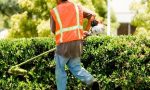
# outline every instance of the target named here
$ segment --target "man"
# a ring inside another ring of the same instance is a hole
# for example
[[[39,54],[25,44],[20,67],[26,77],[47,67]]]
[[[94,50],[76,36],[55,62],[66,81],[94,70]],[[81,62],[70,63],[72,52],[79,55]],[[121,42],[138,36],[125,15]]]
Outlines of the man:
[[[88,24],[86,28],[86,30],[89,30],[91,23],[91,21],[95,18],[95,14],[94,14],[90,11],[86,9],[84,9],[80,6],[77,5],[73,3],[68,0],[57,0],[57,6],[53,9],[52,9],[50,13],[51,29],[54,34],[55,34],[56,44],[56,51],[55,55],[56,67],[55,72],[56,78],[57,90],[66,90],[67,79],[67,75],[65,71],[65,65],[67,65],[72,74],[82,81],[86,83],[87,85],[92,87],[93,90],[99,90],[99,85],[98,83],[91,74],[82,67],[81,67],[80,63],[81,64],[80,58],[82,51],[82,47],[83,37],[84,39],[87,35],[87,32],[83,32],[83,18],[87,18],[88,20]]]

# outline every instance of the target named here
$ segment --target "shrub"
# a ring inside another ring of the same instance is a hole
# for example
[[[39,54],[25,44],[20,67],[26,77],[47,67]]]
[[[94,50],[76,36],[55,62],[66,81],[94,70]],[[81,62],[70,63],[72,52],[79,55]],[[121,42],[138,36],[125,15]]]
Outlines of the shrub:
[[[84,45],[82,57],[82,62],[85,68],[90,72],[97,78],[100,83],[101,87],[105,90],[113,90],[117,89],[128,90],[141,90],[150,89],[150,40],[143,37],[137,38],[139,37],[127,36],[119,36],[115,37],[105,36],[100,37],[98,36],[93,36],[88,38],[84,41]],[[55,72],[55,63],[53,59],[54,53],[50,53],[39,58],[21,67],[28,70],[28,74],[25,76],[16,76],[8,74],[8,69],[12,66],[22,62],[30,58],[50,49],[55,47],[53,39],[49,38],[31,38],[29,39],[2,40],[0,42],[0,79],[1,77],[0,84],[0,89],[13,90],[27,89],[28,90],[47,90],[51,89],[52,90],[56,88],[54,70]],[[85,89],[85,84],[77,79],[70,73],[68,69],[65,70],[68,72],[68,82],[67,89],[78,90]]]

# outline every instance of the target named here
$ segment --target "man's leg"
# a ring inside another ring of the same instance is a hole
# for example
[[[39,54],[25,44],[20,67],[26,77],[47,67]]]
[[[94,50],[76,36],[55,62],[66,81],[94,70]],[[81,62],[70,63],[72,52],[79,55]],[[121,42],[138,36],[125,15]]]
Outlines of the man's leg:
[[[67,79],[67,75],[65,71],[65,67],[64,69],[65,65],[69,59],[63,57],[57,54],[55,54],[56,67],[55,71],[56,81],[57,86],[57,90],[66,90]]]
[[[80,57],[76,57],[78,58],[71,58],[67,63],[67,67],[68,65],[69,69],[72,73],[72,74],[82,81],[86,83],[88,85],[92,84],[94,81],[94,77],[86,70],[82,67],[81,68],[81,64]]]

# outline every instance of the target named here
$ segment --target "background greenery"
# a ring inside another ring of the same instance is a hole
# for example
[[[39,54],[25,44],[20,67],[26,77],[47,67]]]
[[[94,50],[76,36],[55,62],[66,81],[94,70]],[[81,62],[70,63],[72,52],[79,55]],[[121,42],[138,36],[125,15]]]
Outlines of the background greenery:
[[[37,36],[41,37],[45,37],[50,36],[50,32],[49,21],[50,23],[49,16],[49,10],[56,6],[56,4],[55,0],[0,0],[0,29],[5,28],[9,29],[9,38],[13,38],[30,37],[37,37]],[[150,1],[148,0],[142,0],[140,1],[142,2],[138,3],[133,2],[133,4],[131,7],[131,8],[135,13],[136,14],[131,24],[137,27],[136,30],[135,35],[145,35],[150,36],[150,27],[149,23],[150,15]],[[71,0],[73,1],[81,4],[85,7],[90,9],[96,13],[98,19],[102,20],[105,24],[106,23],[107,11],[107,0]],[[114,13],[112,9],[111,21],[112,29],[112,33],[118,28],[119,24],[116,20],[115,14]]]
[[[132,10],[134,10],[136,12],[136,16],[134,18],[132,22],[132,26],[133,25],[137,27],[136,30],[135,35],[145,35],[149,37],[150,35],[150,0],[142,0],[142,2],[140,3],[133,3],[132,8],[131,6]]]
[[[29,70],[28,75],[24,76],[14,76],[7,73],[8,69],[13,65],[15,65],[43,52],[55,47],[53,38],[34,38],[26,39],[29,37],[45,37],[50,36],[49,17],[49,10],[56,6],[55,0],[0,0],[0,28],[9,28],[9,38],[22,38],[22,39],[12,39],[0,40],[0,89],[5,90],[23,90],[21,89],[30,90],[47,90],[51,89],[52,90],[56,88],[55,83],[54,72],[55,68],[54,66],[55,64],[53,59],[54,53],[51,53],[39,58],[32,62],[21,67]],[[117,89],[128,90],[146,90],[150,89],[150,40],[144,37],[129,36],[111,37],[106,36],[102,37],[93,37],[87,38],[87,40],[84,44],[84,52],[82,56],[82,60],[83,64],[87,70],[91,72],[94,77],[97,77],[101,85],[104,90],[113,90]],[[142,2],[132,7],[133,10],[136,11],[136,15],[132,23],[135,26],[137,26],[136,35],[141,35],[150,36],[150,28],[149,24],[150,16],[150,0],[142,0]],[[97,18],[106,22],[106,15],[107,11],[106,6],[106,0],[74,0],[74,2],[79,3],[92,10],[97,14]],[[78,90],[85,89],[85,84],[81,82],[74,77],[72,75],[66,67],[69,77],[68,80],[68,89]],[[116,21],[115,14],[111,18],[114,31],[118,27],[118,23]],[[22,37],[27,37],[23,38]]]
[[[149,90],[150,88],[150,41],[144,37],[136,38],[138,37],[130,36],[111,37],[107,36],[101,37],[97,36],[93,36],[88,38],[84,43],[84,48],[82,56],[82,62],[85,68],[95,76],[98,80],[103,90]],[[5,90],[20,90],[24,89],[25,90],[52,90],[56,88],[55,83],[54,70],[55,72],[55,64],[53,59],[54,53],[50,53],[39,58],[21,67],[28,70],[28,74],[25,76],[16,76],[12,75],[7,72],[10,67],[17,64],[22,62],[32,57],[50,49],[55,47],[54,40],[51,38],[33,38],[27,39],[14,39],[0,40],[0,89]],[[68,90],[81,90],[85,89],[85,84],[77,79],[71,74],[67,68],[66,69],[68,76],[68,82],[67,86]]]
[[[4,23],[3,27],[5,28],[9,28],[9,38],[13,38],[30,37],[38,37],[36,36],[45,37],[50,36],[50,27],[49,23],[50,23],[49,17],[50,9],[51,9],[56,6],[56,0],[0,0],[0,14],[1,14],[3,19],[2,20]],[[76,4],[80,4],[96,13],[97,17],[96,18],[102,21],[106,22],[106,17],[107,9],[106,0],[73,0],[71,1],[78,3]],[[112,18],[112,20],[113,28],[115,31],[118,26],[115,15],[113,13]],[[85,22],[84,27],[86,23],[86,19]]]

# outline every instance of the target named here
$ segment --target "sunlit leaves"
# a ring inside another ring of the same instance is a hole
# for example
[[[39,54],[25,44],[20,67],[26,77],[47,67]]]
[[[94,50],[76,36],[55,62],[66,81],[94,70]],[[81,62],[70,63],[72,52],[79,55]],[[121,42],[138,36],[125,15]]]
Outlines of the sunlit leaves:
[[[139,5],[137,6],[133,4],[134,9],[136,13],[136,14],[132,22],[133,25],[137,27],[135,34],[138,35],[143,35],[141,34],[145,35],[150,36],[150,24],[149,26],[150,22],[150,6],[149,8],[150,4],[150,1],[149,0],[145,1],[143,0],[143,2]],[[142,6],[144,7],[139,7]]]
[[[41,23],[37,26],[38,34],[39,37],[43,37],[50,36],[50,29],[49,31],[50,25],[50,21],[49,20],[45,21],[43,21],[45,20],[41,21]]]
[[[37,27],[38,21],[33,19],[28,18],[28,12],[25,12],[21,14],[16,14],[11,17],[11,26],[12,26],[9,32],[9,37],[13,37],[17,38],[22,37],[26,37],[37,36],[36,25]]]

